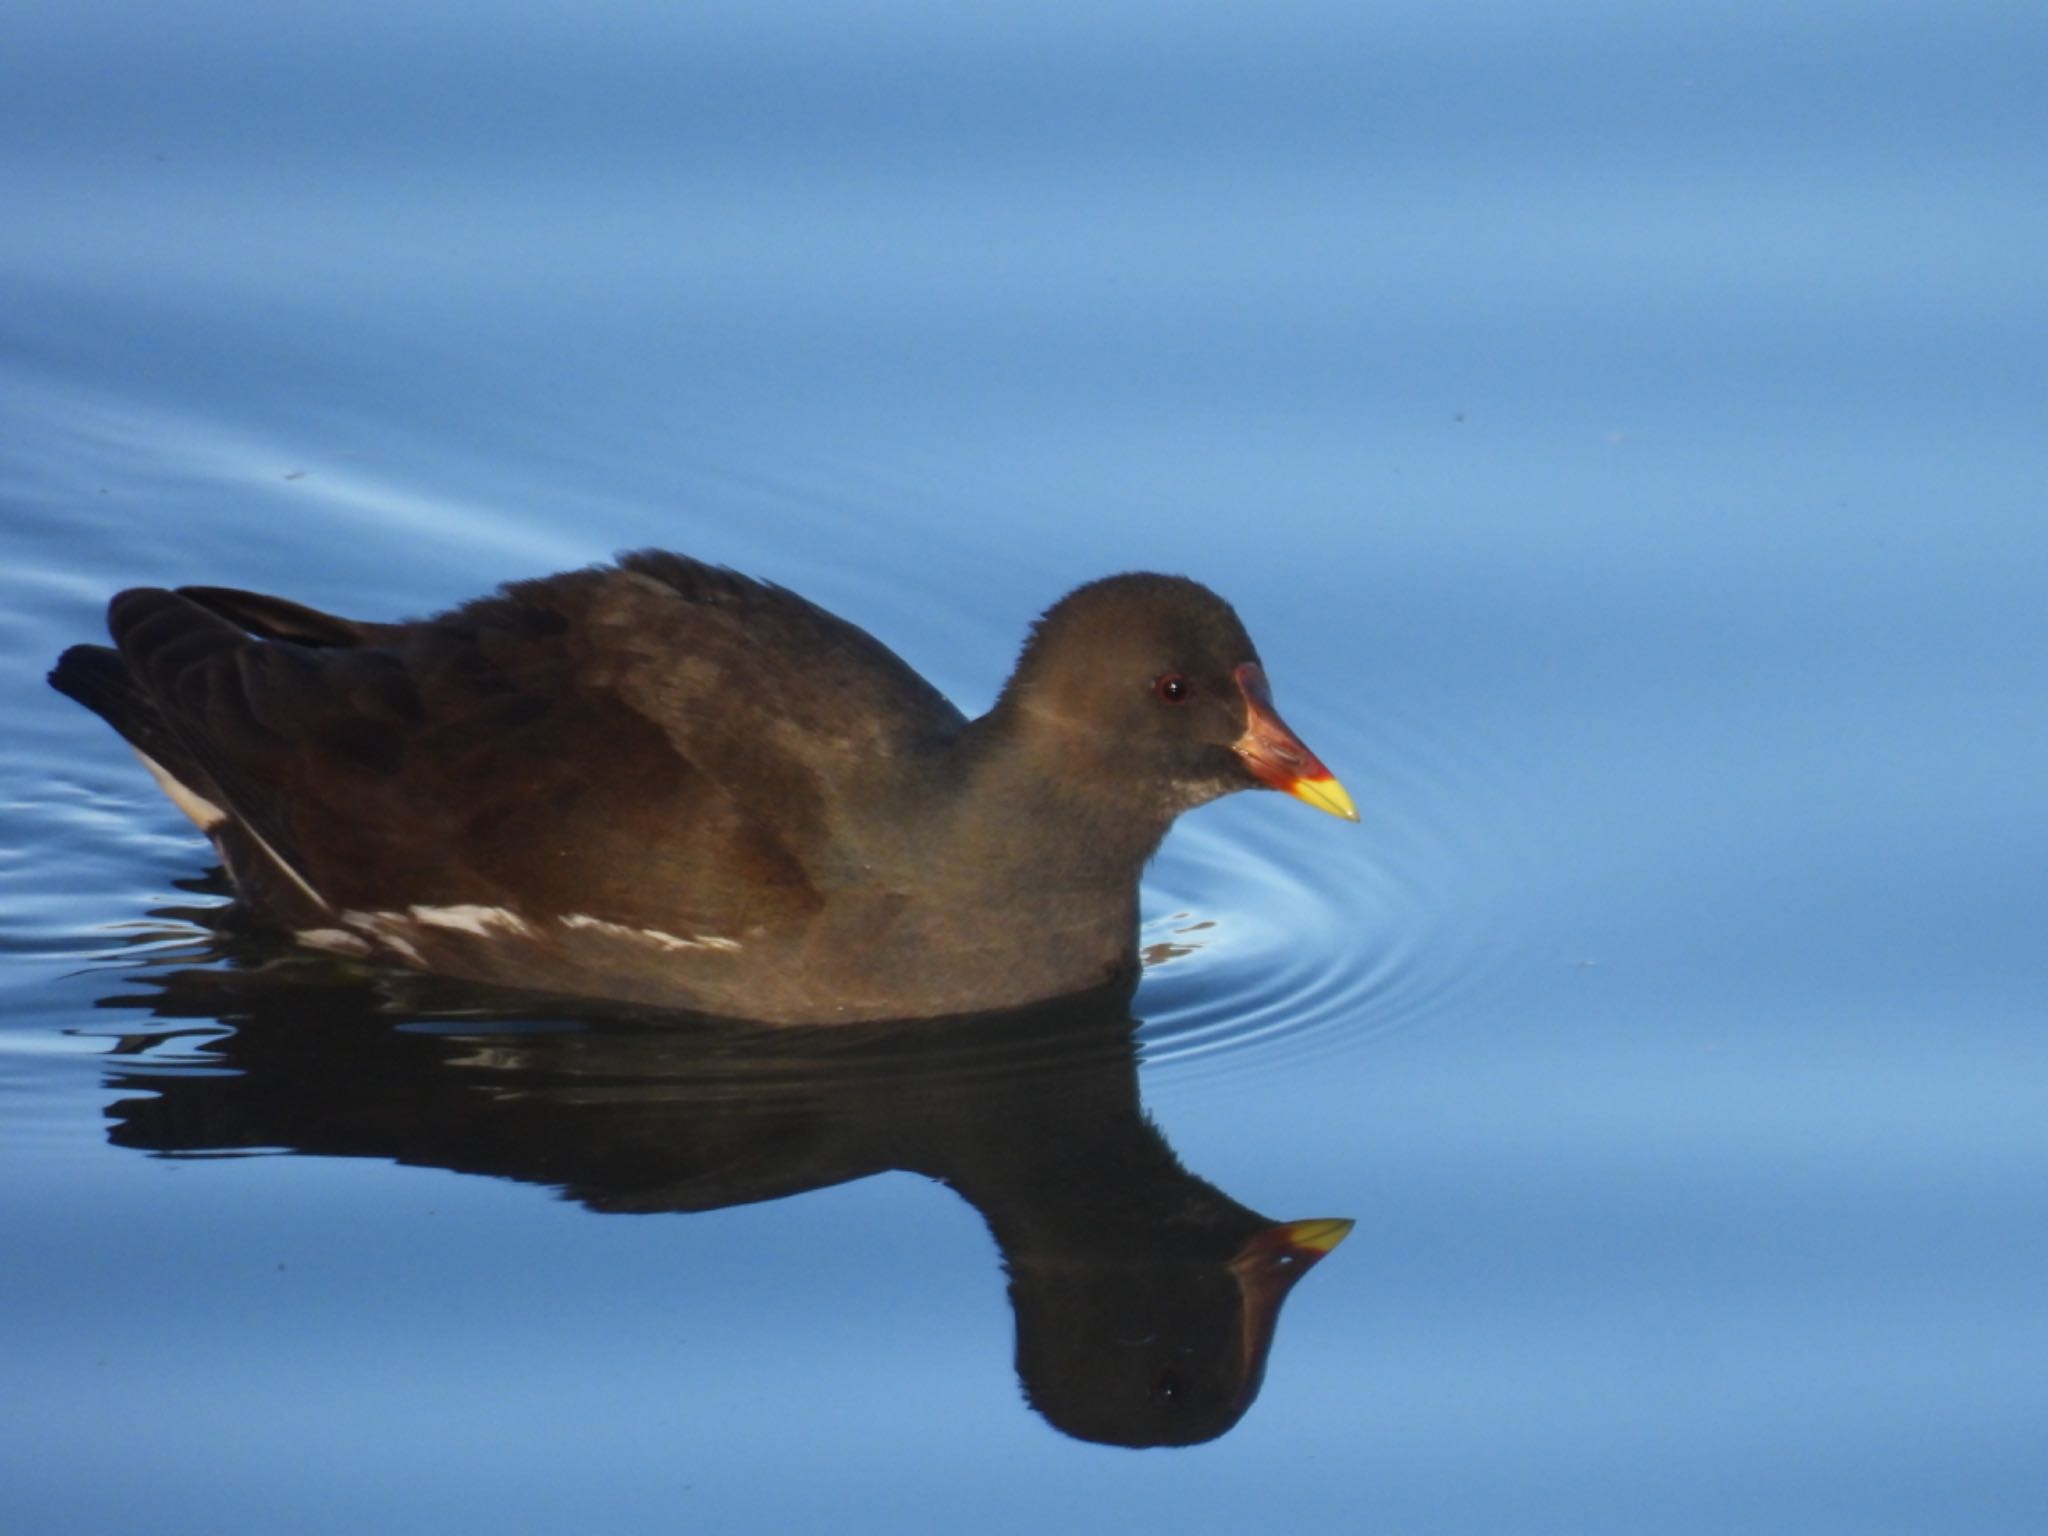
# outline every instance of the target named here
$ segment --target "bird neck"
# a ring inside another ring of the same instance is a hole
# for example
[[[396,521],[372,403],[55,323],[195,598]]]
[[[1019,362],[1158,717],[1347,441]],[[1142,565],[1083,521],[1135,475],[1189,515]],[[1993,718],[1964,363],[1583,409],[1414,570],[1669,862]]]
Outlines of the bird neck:
[[[1173,821],[1173,808],[1162,806],[1114,755],[1114,745],[1081,728],[1021,705],[1008,693],[993,711],[968,725],[956,747],[957,793],[950,852],[1021,893],[1038,893],[1056,905],[1115,903],[1135,926],[1137,880]]]

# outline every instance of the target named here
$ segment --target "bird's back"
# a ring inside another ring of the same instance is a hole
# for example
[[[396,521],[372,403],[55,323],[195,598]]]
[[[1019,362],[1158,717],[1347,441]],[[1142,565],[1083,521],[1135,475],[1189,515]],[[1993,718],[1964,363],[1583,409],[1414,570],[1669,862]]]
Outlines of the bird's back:
[[[956,709],[873,637],[790,592],[670,553],[628,555],[617,565],[515,584],[436,618],[407,624],[358,623],[253,594],[206,588],[122,593],[109,612],[118,654],[87,646],[66,654],[52,681],[108,717],[218,842],[246,896],[262,915],[335,948],[379,950],[434,968],[522,985],[584,991],[590,968],[647,970],[646,987],[611,980],[603,990],[660,1001],[717,1003],[689,975],[701,970],[743,981],[749,944],[767,953],[799,943],[807,922],[900,822],[964,722]]]

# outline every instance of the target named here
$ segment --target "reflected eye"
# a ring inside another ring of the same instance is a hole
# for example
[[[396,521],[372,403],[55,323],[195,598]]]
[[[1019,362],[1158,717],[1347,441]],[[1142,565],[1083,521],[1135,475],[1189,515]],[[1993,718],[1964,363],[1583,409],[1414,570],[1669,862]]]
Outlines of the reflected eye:
[[[1193,687],[1180,673],[1166,673],[1155,680],[1154,691],[1161,700],[1171,705],[1185,702],[1192,697]]]

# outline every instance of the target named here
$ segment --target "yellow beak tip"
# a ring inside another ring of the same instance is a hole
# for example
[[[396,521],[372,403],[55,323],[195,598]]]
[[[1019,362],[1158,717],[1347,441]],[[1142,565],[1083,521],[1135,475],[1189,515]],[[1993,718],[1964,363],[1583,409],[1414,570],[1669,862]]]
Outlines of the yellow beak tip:
[[[1358,824],[1360,817],[1348,793],[1333,776],[1319,779],[1298,779],[1288,788],[1291,794],[1317,809],[1351,822]]]
[[[1301,1221],[1287,1224],[1288,1239],[1294,1246],[1320,1253],[1329,1253],[1353,1230],[1354,1223],[1351,1219],[1333,1218]]]

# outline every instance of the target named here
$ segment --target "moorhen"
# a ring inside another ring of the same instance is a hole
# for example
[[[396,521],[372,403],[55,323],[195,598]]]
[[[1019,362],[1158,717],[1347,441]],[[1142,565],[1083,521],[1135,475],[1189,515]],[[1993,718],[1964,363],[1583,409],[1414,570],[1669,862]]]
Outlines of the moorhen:
[[[1193,580],[1141,573],[1084,584],[1038,619],[994,708],[972,722],[871,635],[784,589],[668,552],[648,551],[603,566],[522,582],[425,621],[353,622],[268,596],[221,588],[133,589],[114,597],[107,617],[114,647],[73,646],[51,672],[52,685],[102,715],[134,748],[173,801],[211,837],[249,912],[313,947],[486,982],[780,1023],[927,1017],[1021,1006],[1135,974],[1139,874],[1178,813],[1239,788],[1272,786],[1355,822],[1348,794],[1275,714],[1256,650],[1230,606]]]

